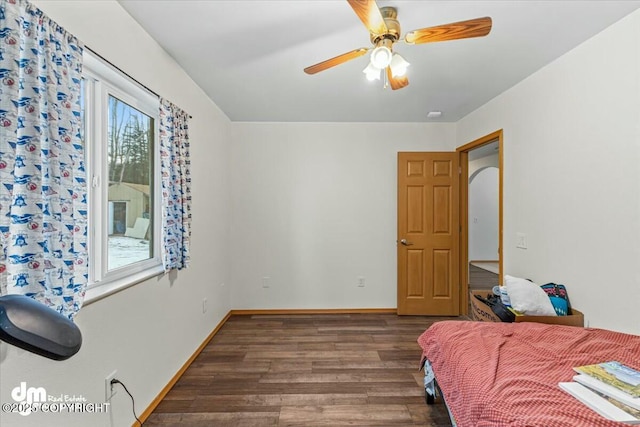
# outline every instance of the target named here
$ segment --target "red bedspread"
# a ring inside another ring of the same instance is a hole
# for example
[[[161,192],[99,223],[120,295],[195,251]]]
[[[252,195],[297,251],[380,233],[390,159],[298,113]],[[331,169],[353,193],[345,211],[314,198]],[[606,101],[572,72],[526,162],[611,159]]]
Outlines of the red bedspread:
[[[571,381],[574,374],[572,367],[615,360],[640,370],[640,337],[605,330],[533,323],[507,323],[444,321],[435,323],[417,339],[425,357],[431,362],[436,378],[458,427],[512,426],[517,427],[597,427],[620,426],[625,424],[608,421],[559,388],[557,383]]]

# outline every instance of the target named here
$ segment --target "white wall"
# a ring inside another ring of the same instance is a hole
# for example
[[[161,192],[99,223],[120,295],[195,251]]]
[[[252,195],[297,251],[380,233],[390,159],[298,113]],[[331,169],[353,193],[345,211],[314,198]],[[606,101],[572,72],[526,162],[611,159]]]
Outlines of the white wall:
[[[488,167],[492,167],[499,168],[499,157],[497,153],[496,153],[473,160],[470,160],[468,166],[468,176],[472,179],[475,174],[481,169]]]
[[[567,284],[573,305],[584,312],[590,325],[640,334],[640,316],[637,311],[640,300],[640,176],[638,166],[640,162],[640,11],[636,11],[536,73],[460,121],[457,127],[457,143],[461,145],[500,128],[504,128],[504,273],[528,277],[540,283],[553,282]],[[516,232],[526,233],[528,249],[516,249]]]
[[[44,387],[50,395],[82,395],[90,402],[102,402],[104,398],[104,379],[114,369],[136,398],[136,409],[140,414],[230,309],[230,294],[227,244],[229,219],[228,164],[230,122],[181,69],[138,25],[115,1],[88,2],[68,1],[35,1],[36,5],[99,53],[193,115],[190,125],[193,189],[193,216],[192,263],[190,268],[167,277],[152,279],[84,307],[76,318],[85,340],[79,353],[67,361],[55,362],[0,343],[0,402],[11,402],[10,390],[25,380],[29,386]],[[121,388],[112,400],[111,413],[104,415],[52,414],[48,415],[34,414],[25,417],[0,413],[0,426],[130,426],[133,422],[130,399]],[[202,300],[205,296],[208,300],[208,312],[202,313]]]
[[[264,123],[233,123],[231,157],[232,228],[231,253],[232,276],[234,282],[232,304],[234,308],[396,308],[396,213],[397,205],[396,176],[398,151],[449,151],[455,148],[455,128],[453,124],[410,124]],[[365,288],[356,287],[359,275],[365,277]],[[262,279],[269,276],[269,288],[262,288]]]
[[[640,334],[637,305],[640,300],[640,273],[636,267],[640,254],[640,175],[640,12],[636,12],[455,124],[387,124],[231,123],[159,46],[113,1],[89,2],[36,0],[39,7],[98,52],[194,115],[190,128],[193,160],[193,224],[192,267],[173,276],[150,280],[85,307],[76,318],[85,338],[82,350],[70,360],[56,363],[0,343],[0,402],[10,402],[9,391],[21,381],[46,388],[49,394],[81,394],[92,402],[102,402],[104,377],[114,369],[134,394],[140,414],[230,308],[289,308],[396,307],[396,151],[447,151],[503,127],[504,131],[505,271],[544,282],[553,280],[568,285],[574,305],[584,311],[590,324]],[[129,397],[120,389],[108,415],[0,416],[1,425],[121,426],[133,423]],[[515,249],[515,232],[527,232],[528,250]],[[208,297],[209,312],[201,314],[202,297]],[[365,276],[365,288],[357,288],[357,276]],[[262,288],[261,277],[270,276],[269,288]]]
[[[499,171],[497,167],[487,167],[478,171],[472,178],[469,184],[468,199],[469,220],[468,229],[468,256],[469,260],[484,261],[498,260],[499,198]],[[470,161],[470,171],[472,165]]]

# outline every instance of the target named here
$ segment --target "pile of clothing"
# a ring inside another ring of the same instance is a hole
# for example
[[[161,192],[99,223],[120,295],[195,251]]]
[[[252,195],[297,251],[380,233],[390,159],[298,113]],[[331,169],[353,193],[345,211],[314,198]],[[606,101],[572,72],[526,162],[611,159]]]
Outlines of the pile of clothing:
[[[517,315],[540,316],[566,316],[571,314],[571,307],[567,290],[563,284],[549,283],[542,285],[538,285],[531,280],[505,275],[505,286],[494,286],[493,293],[483,297],[479,295],[474,296],[491,308],[494,314],[505,322],[514,322]]]

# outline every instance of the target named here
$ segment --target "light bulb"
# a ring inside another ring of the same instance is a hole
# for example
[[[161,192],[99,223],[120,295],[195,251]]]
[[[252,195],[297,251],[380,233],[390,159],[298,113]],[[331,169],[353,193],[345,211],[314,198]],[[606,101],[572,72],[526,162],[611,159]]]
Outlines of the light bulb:
[[[376,68],[380,70],[386,68],[390,63],[392,59],[392,52],[388,47],[384,46],[377,46],[372,52],[370,57],[371,59],[371,64]]]
[[[395,53],[389,65],[391,69],[391,73],[393,77],[400,77],[405,75],[408,67],[410,64],[403,57],[396,53]]]
[[[380,69],[379,69],[375,67],[370,63],[368,65],[363,71],[365,74],[368,81],[379,80],[380,80]]]

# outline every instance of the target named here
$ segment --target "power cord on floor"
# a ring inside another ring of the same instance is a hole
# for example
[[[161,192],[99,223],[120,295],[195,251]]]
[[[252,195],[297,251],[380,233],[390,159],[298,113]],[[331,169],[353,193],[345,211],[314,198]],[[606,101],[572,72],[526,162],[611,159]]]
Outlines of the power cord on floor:
[[[115,384],[119,384],[123,387],[126,392],[130,397],[132,401],[132,408],[134,416],[137,421],[140,425],[141,427],[143,426],[143,422],[137,417],[135,410],[135,401],[132,395],[127,388],[124,383],[123,384],[120,380],[114,379],[112,379],[110,383],[113,385]]]

